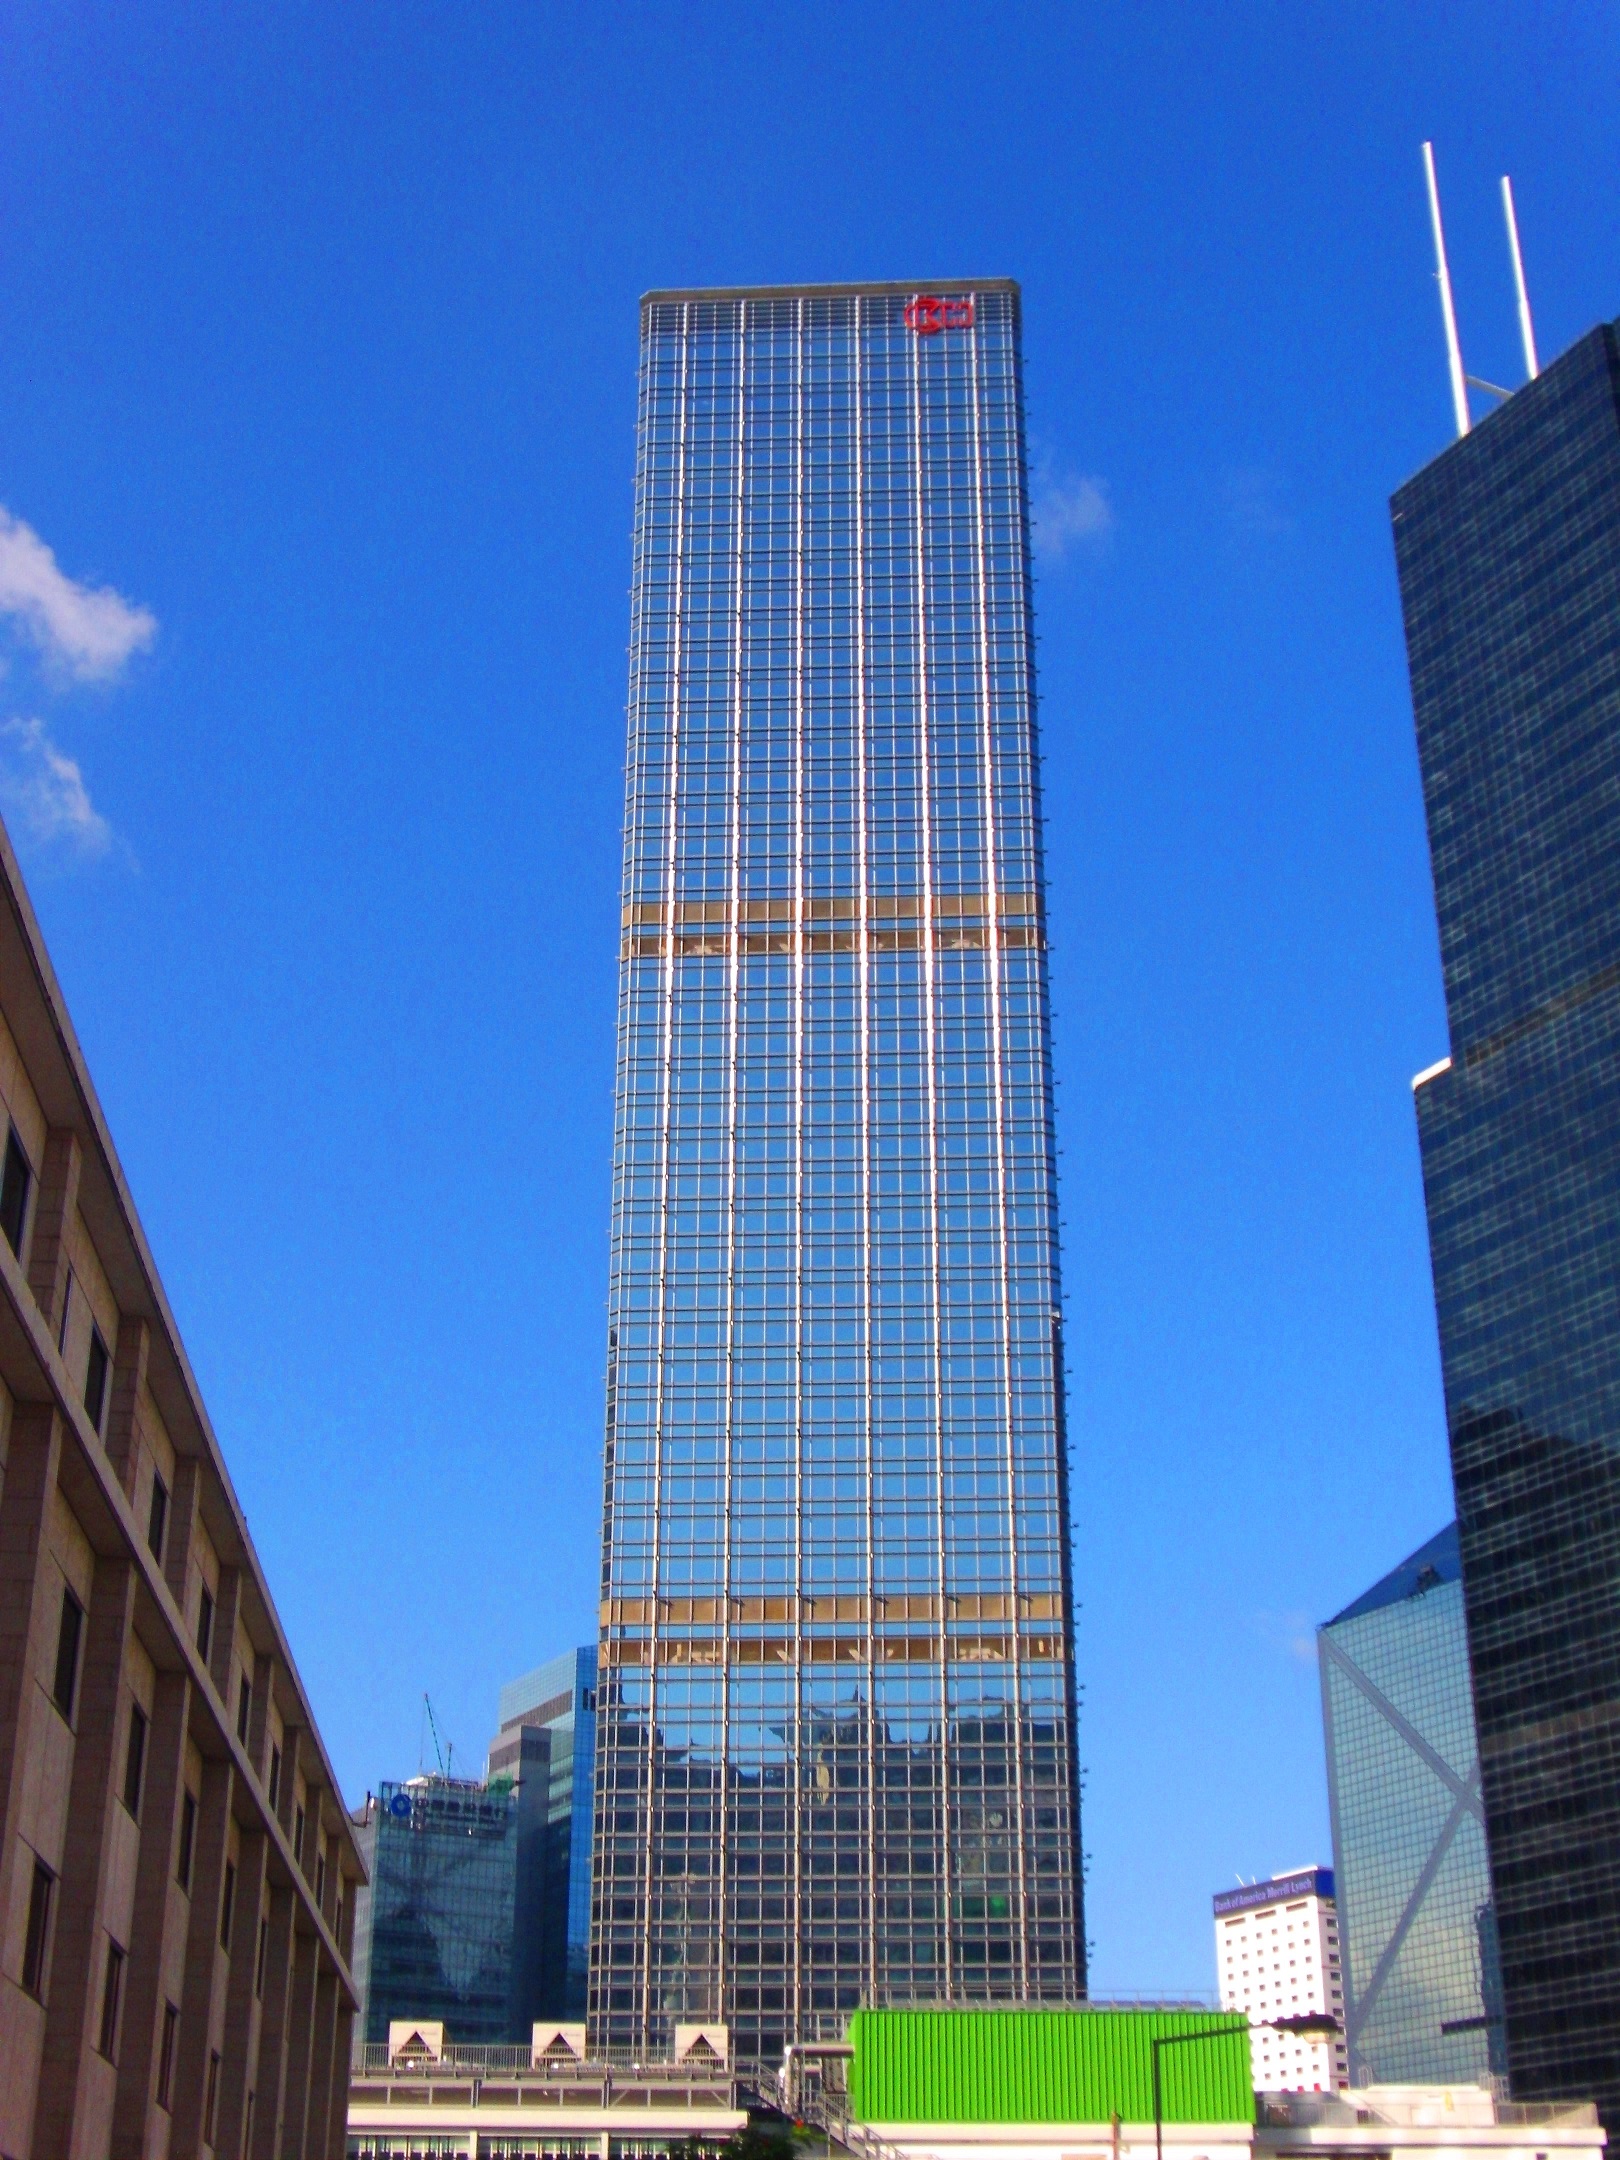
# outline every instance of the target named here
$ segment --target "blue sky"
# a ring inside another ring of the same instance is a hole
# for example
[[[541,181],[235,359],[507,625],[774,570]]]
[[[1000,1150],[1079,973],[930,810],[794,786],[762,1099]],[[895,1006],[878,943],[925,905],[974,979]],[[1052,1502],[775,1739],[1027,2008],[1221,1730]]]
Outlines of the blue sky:
[[[1409,1078],[1447,1047],[1386,498],[1448,439],[1449,409],[1418,146],[1436,140],[1469,370],[1511,384],[1520,372],[1496,181],[1513,173],[1543,356],[1620,310],[1615,15],[1586,5],[544,8],[8,5],[0,72],[0,505],[0,794],[126,1166],[334,1758],[351,1791],[418,1767],[424,1688],[468,1764],[483,1754],[500,1683],[590,1631],[595,1596],[636,314],[649,285],[1011,273],[1024,282],[1050,870],[1094,1975],[1098,1991],[1213,1985],[1209,1893],[1328,1852],[1312,1630],[1451,1513]]]

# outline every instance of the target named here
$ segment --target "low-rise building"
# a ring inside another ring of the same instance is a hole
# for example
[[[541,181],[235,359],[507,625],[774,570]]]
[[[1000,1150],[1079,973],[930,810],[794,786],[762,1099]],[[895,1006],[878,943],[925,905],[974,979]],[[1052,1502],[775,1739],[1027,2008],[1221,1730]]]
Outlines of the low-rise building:
[[[841,2039],[791,2047],[781,2079],[783,2105],[822,2124],[858,2160],[1251,2160],[1602,2160],[1605,2138],[1593,2104],[1512,2104],[1482,2086],[1375,2087],[1338,2093],[1252,2093],[1249,2082],[1249,2030],[1241,2017],[1199,2009],[1090,2006],[1067,2009],[864,2011],[851,2016]]]
[[[1258,2096],[1255,2160],[1581,2160],[1599,2160],[1606,2142],[1594,2103],[1514,2103],[1497,2097],[1493,2084],[1360,2086],[1334,2095],[1279,2093]]]
[[[863,2010],[850,2016],[841,2041],[796,2044],[787,2051],[780,2087],[786,2109],[816,2121],[863,2160],[932,2156],[935,2160],[1250,2160],[1256,2111],[1249,2075],[1247,2026],[1232,2016],[1190,2005],[1058,2009]]]
[[[8,841],[0,830],[0,2153],[152,2160],[207,2150],[259,2160],[341,2151],[353,1992],[348,1963],[354,1896],[364,1870],[340,1793]]]
[[[524,2046],[459,2045],[440,2022],[396,2021],[386,2041],[362,2049],[349,2092],[348,2160],[420,2160],[688,2160],[703,2152],[715,2153],[747,2123],[729,2060],[729,2036],[724,2025],[680,2026],[668,2057],[632,2060],[628,2050],[590,2050],[583,2022],[541,2022]]]

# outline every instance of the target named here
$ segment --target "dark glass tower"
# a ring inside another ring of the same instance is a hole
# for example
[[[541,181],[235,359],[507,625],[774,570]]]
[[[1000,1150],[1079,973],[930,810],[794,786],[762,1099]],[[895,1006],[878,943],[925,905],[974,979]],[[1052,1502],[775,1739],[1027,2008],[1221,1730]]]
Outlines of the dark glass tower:
[[[421,1775],[405,1783],[382,1782],[359,1830],[370,1878],[356,1913],[365,2044],[385,2047],[393,2020],[443,2021],[450,2039],[466,2045],[528,2041],[533,2011],[524,1974],[514,1959],[514,1926],[518,1909],[533,1898],[524,1878],[538,1855],[522,1797],[508,1782],[492,1787],[466,1780]]]
[[[1620,2119],[1620,352],[1612,326],[1596,329],[1399,491],[1394,521],[1447,993],[1451,1057],[1416,1085],[1511,2076],[1517,2097],[1597,2096],[1611,2127]]]
[[[928,295],[897,285],[652,294],[643,302],[624,868],[591,2013],[598,2040],[657,2046],[678,2022],[725,2018],[745,2059],[864,2002],[1074,1999],[1084,1986],[1050,1066],[1017,286],[996,280]]]

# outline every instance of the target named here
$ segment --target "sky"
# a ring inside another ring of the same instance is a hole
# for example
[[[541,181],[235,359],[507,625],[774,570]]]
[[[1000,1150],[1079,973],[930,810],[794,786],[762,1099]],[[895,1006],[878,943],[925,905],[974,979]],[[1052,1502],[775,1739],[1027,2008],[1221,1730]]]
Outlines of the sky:
[[[651,286],[1012,275],[1023,281],[1069,1348],[1089,1926],[1097,1994],[1213,1987],[1212,1891],[1330,1854],[1313,1629],[1445,1523],[1451,1506],[1410,1079],[1447,1045],[1386,498],[1449,439],[1450,407],[1418,146],[1435,141],[1468,370],[1510,387],[1522,378],[1497,176],[1512,173],[1543,358],[1620,310],[1619,16],[1595,5],[718,6],[127,6],[3,0],[0,57],[0,798],[97,1086],[325,1738],[350,1799],[424,1762],[423,1693],[469,1770],[483,1760],[502,1683],[595,1631],[638,294]]]

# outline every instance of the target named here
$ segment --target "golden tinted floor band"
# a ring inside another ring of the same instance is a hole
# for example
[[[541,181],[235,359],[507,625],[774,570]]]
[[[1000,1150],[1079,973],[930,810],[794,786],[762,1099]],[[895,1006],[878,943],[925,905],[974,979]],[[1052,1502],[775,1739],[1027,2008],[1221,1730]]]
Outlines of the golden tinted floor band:
[[[726,956],[734,938],[741,955],[793,952],[796,926],[793,902],[787,899],[741,901],[734,927],[728,901],[682,902],[668,912],[661,903],[636,903],[623,910],[622,958],[663,957],[667,949],[677,958]],[[807,953],[846,952],[860,948],[859,902],[851,896],[806,899],[799,921]],[[920,894],[874,897],[867,906],[867,939],[873,951],[921,949],[926,901]],[[945,950],[985,949],[989,941],[987,897],[981,894],[935,895],[932,914],[935,948]],[[1000,943],[1008,949],[1044,945],[1037,899],[1032,892],[1003,893],[999,899]]]
[[[803,1623],[896,1622],[938,1621],[942,1617],[940,1597],[932,1593],[901,1593],[876,1596],[871,1602],[860,1594],[711,1597],[619,1597],[601,1601],[600,1620],[603,1627],[654,1625],[713,1626],[727,1620],[733,1626]],[[947,1593],[942,1616],[948,1620],[1060,1620],[1065,1618],[1061,1593],[1011,1593]]]
[[[599,1645],[603,1664],[614,1667],[756,1665],[850,1665],[907,1663],[938,1664],[942,1655],[950,1663],[1009,1663],[1014,1658],[1014,1640],[1008,1634],[932,1636],[768,1637],[687,1637],[627,1640],[608,1637]],[[1016,1649],[1023,1660],[1061,1660],[1065,1654],[1065,1637],[1049,1634],[1021,1634]]]
[[[731,922],[731,902],[719,900],[677,902],[671,922],[663,901],[632,903],[621,911],[624,930],[728,930]],[[737,912],[740,925],[792,927],[796,915],[791,897],[741,900]],[[869,923],[918,920],[926,912],[924,895],[872,896],[866,905]],[[806,924],[858,921],[861,905],[855,896],[806,897],[801,916]],[[933,896],[934,920],[986,918],[990,909],[987,895],[938,893]],[[1035,893],[1006,891],[999,896],[999,915],[1003,920],[1037,916],[1040,911]]]
[[[625,937],[621,945],[621,959],[663,958],[667,945],[675,959],[728,956],[732,941],[729,932],[679,933],[667,940],[662,934],[638,934]],[[936,926],[933,943],[936,950],[984,950],[989,944],[989,931],[981,925]],[[741,956],[768,953],[792,955],[795,937],[791,931],[740,931],[735,940]],[[872,951],[919,951],[924,940],[919,928],[873,926],[868,933],[867,944]],[[861,943],[858,930],[808,930],[803,934],[806,955],[857,951]],[[1044,936],[1038,923],[1013,923],[1002,926],[998,940],[1002,949],[1044,948]]]

